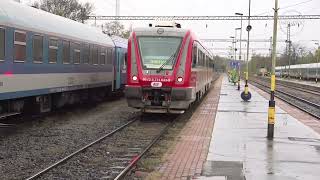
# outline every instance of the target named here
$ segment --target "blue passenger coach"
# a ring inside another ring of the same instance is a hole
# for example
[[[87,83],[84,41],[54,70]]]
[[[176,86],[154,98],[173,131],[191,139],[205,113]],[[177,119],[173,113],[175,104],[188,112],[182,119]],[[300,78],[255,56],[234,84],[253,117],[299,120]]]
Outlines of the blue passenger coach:
[[[114,67],[113,62],[115,51],[114,43],[110,37],[102,33],[99,29],[86,25],[58,16],[12,1],[0,1],[0,117],[23,112],[29,107],[34,107],[39,112],[48,112],[53,108],[90,99],[100,98],[114,90]]]

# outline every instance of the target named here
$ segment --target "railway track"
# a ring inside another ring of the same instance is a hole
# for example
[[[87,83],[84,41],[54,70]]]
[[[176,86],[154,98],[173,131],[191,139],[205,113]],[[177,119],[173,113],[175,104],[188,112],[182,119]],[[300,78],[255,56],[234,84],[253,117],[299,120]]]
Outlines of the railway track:
[[[143,156],[163,135],[173,123],[175,119],[185,115],[174,116],[160,115],[152,115],[145,117],[136,117],[109,133],[93,141],[55,162],[43,169],[39,170],[31,176],[27,178],[28,180],[39,179],[89,179],[123,179]],[[197,103],[196,103],[191,110],[197,108]],[[215,77],[213,81],[216,81],[219,77],[219,75]]]
[[[298,84],[293,82],[289,82],[280,80],[277,80],[277,86],[280,86],[289,88],[297,90],[303,92],[315,95],[320,96],[320,89],[319,87],[309,86],[311,85]],[[270,79],[268,78],[255,78],[261,80],[267,83],[270,83]]]
[[[316,92],[313,92],[312,90],[306,89],[302,89],[297,87],[293,87],[289,85],[287,85],[277,84],[277,87],[275,96],[291,105],[296,107],[319,119],[320,121],[320,99]],[[270,86],[266,80],[262,80],[257,78],[251,78],[251,83],[257,87],[268,93],[270,92]],[[311,94],[310,91],[312,92]]]
[[[143,120],[140,118],[135,118],[129,121],[120,127],[90,143],[56,162],[39,171],[28,178],[28,180],[37,179],[50,179],[61,178],[72,179],[85,178],[101,179],[99,178],[108,179],[120,179],[124,177],[144,154],[151,148],[166,131],[168,127],[172,124],[174,117],[167,117],[168,120],[161,120],[158,118],[153,118],[153,120]]]

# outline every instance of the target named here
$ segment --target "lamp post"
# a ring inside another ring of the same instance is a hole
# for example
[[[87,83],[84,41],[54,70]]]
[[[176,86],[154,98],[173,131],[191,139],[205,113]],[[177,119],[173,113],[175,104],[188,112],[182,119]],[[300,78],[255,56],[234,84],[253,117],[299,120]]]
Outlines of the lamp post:
[[[230,37],[232,40],[232,46],[231,53],[233,54],[231,60],[232,58],[231,65],[234,67],[232,67],[233,69],[231,70],[236,71],[236,66],[235,62],[236,58],[236,42],[235,44],[236,39],[235,41],[236,37],[234,36],[230,36]],[[234,80],[233,78],[232,83],[234,83],[235,86],[236,84],[236,82]]]
[[[276,59],[277,37],[278,17],[278,0],[275,0],[274,17],[273,36],[273,40],[272,57],[271,80],[270,97],[268,111],[268,124],[267,137],[269,140],[273,140],[274,136],[274,132],[275,116],[275,81],[276,83],[275,74]]]
[[[300,66],[299,79],[302,80],[302,69],[301,66],[302,68],[303,58],[303,49],[301,48],[299,48],[300,52],[301,60]]]
[[[240,90],[240,84],[241,70],[240,71],[242,56],[242,29],[243,25],[242,27],[243,23],[242,24],[243,17],[243,13],[235,13],[235,15],[241,16],[241,27],[236,29],[239,30],[240,30],[240,43],[239,58],[239,77],[238,86],[238,90]]]
[[[247,42],[247,46],[246,63],[246,70],[245,75],[246,73],[245,86],[244,90],[241,94],[241,98],[245,101],[249,101],[251,98],[251,92],[250,94],[248,85],[249,69],[249,53],[250,37],[250,32],[252,28],[252,26],[250,24],[251,8],[251,0],[249,0],[249,10],[248,23],[248,27],[247,25],[246,29],[248,33]]]
[[[233,53],[232,57],[233,61],[235,57],[234,57],[235,43],[234,44],[235,40],[235,36],[230,36],[230,37],[232,40],[232,55]]]
[[[319,62],[320,44],[318,40],[315,44],[316,46],[317,44],[317,49],[319,51],[316,51],[317,67],[316,65],[316,83],[318,83],[318,76]]]
[[[237,64],[237,28],[235,28],[234,44],[235,47],[234,52],[234,59],[236,66],[236,70],[238,70],[238,80],[237,78],[238,86],[238,90],[240,90],[240,85],[239,87],[240,79],[239,69],[240,69],[238,62]]]
[[[235,28],[236,34],[237,36],[237,30],[240,30],[240,48],[239,53],[240,51],[239,55],[240,53],[238,61],[238,78],[239,76],[238,81],[238,86],[237,90],[240,91],[240,85],[241,71],[240,72],[241,64],[240,62],[241,58],[241,47],[242,49],[241,44],[241,28]],[[237,51],[237,46],[235,50]]]

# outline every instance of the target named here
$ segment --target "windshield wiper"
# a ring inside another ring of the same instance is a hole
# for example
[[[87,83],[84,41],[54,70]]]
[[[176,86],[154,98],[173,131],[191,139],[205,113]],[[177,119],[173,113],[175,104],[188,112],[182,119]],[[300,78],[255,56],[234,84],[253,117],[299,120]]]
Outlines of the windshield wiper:
[[[178,47],[177,50],[163,63],[156,72],[159,73],[162,69],[163,71],[164,66],[168,64],[170,62],[175,58],[177,53],[179,49]]]

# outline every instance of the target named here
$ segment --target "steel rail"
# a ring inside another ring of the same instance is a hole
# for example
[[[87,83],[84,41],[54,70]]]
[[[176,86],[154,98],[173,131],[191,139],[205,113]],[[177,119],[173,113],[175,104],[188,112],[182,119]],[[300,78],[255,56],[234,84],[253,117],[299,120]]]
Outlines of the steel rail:
[[[87,16],[86,19],[89,20],[217,20],[215,21],[224,20],[241,20],[241,16]],[[279,16],[279,20],[286,20],[305,19],[320,19],[320,15],[282,15],[284,16]],[[274,20],[274,16],[250,16],[250,20]],[[248,20],[249,16],[242,16],[243,20]]]
[[[16,126],[14,124],[10,124],[0,123],[0,128],[6,128]]]
[[[320,116],[308,110],[307,109],[300,106],[282,97],[277,94],[275,94],[276,97],[280,99],[297,108],[305,112],[306,112],[312,116],[320,120]],[[302,101],[302,102],[314,107],[319,108],[320,106],[320,105],[316,104],[306,100],[292,95],[288,93],[286,93],[282,91],[276,90],[276,92],[278,92],[290,97],[291,98],[296,99],[294,100]],[[264,87],[266,87],[265,88],[258,88],[270,94],[269,90],[269,86],[262,84],[256,81],[252,80],[251,83]],[[264,89],[266,88],[267,88],[268,89]]]
[[[293,85],[288,85],[283,83],[285,82],[281,81],[276,81],[279,83],[276,85],[281,86],[294,89],[305,92],[311,94],[320,96],[320,92],[319,91],[315,91],[310,89],[304,89],[300,87]],[[269,82],[269,79],[258,78],[261,80],[265,82]]]
[[[96,144],[108,137],[112,136],[113,135],[129,125],[138,120],[138,118],[134,118],[134,119],[128,122],[121,126],[109,133],[105,135],[90,143],[74,152],[67,156],[61,159],[55,163],[42,170],[28,178],[25,180],[31,180],[35,179],[44,174],[50,170],[65,162],[76,155],[87,149],[95,144]]]
[[[126,175],[136,164],[146,153],[147,152],[153,147],[153,145],[157,143],[160,138],[166,133],[169,128],[173,124],[174,120],[166,126],[160,133],[159,135],[155,137],[151,143],[137,156],[131,161],[129,165],[127,165],[125,169],[120,172],[120,174],[113,180],[118,180],[123,179]]]

